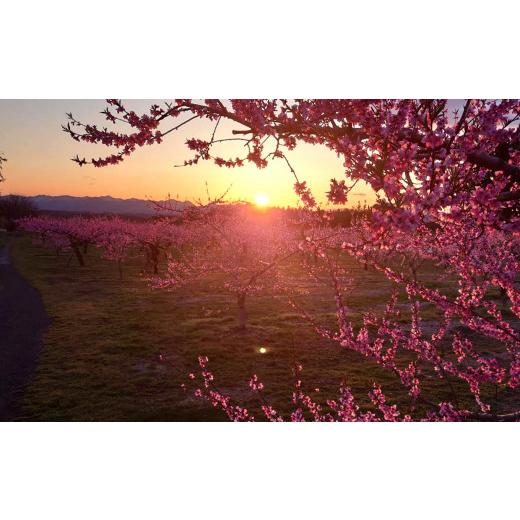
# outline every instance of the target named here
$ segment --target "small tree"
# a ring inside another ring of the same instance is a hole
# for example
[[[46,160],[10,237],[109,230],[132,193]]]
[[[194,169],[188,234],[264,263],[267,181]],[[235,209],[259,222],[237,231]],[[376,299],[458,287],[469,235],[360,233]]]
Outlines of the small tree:
[[[116,262],[120,280],[123,280],[123,270],[122,266],[123,262],[127,257],[132,246],[136,244],[136,240],[133,233],[134,227],[127,221],[117,217],[100,221],[100,231],[96,239],[96,245],[102,248],[104,257],[108,259]]]
[[[176,240],[176,229],[171,220],[165,218],[156,220],[129,224],[126,231],[130,236],[135,244],[139,245],[145,254],[145,269],[150,269],[156,276],[159,272],[159,263],[162,255],[166,260],[166,255],[169,249]]]
[[[100,237],[103,227],[103,219],[97,218],[88,218],[77,216],[68,218],[33,217],[20,220],[20,224],[25,231],[36,233],[44,245],[48,244],[55,249],[69,248],[75,256],[80,266],[84,266],[85,262],[83,250],[90,244],[95,244]]]
[[[227,211],[214,211],[205,216],[202,223],[191,225],[191,250],[189,255],[182,255],[177,258],[170,257],[168,271],[159,284],[163,287],[170,287],[185,283],[204,274],[213,273],[218,287],[235,296],[238,312],[238,329],[242,331],[246,329],[248,320],[247,301],[250,296],[263,290],[276,289],[279,278],[278,265],[283,261],[297,252],[297,245],[292,230],[287,226],[274,214],[255,214],[253,209],[248,206],[239,205]]]

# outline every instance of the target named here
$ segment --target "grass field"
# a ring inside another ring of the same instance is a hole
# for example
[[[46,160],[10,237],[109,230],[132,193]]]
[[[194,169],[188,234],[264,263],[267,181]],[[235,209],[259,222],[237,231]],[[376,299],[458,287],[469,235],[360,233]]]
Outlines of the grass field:
[[[68,255],[57,257],[51,252],[34,245],[28,236],[16,240],[12,253],[15,266],[41,293],[52,323],[44,338],[44,347],[39,368],[23,402],[23,418],[33,420],[190,420],[223,420],[224,414],[182,390],[180,384],[189,382],[187,374],[197,369],[197,355],[207,355],[219,389],[256,411],[258,403],[248,386],[249,377],[255,372],[263,382],[269,399],[282,411],[289,411],[292,388],[292,368],[296,359],[302,363],[304,388],[320,401],[334,397],[342,380],[346,380],[362,403],[367,403],[366,393],[374,380],[380,381],[387,396],[408,410],[409,400],[398,379],[357,354],[341,349],[336,343],[320,338],[287,304],[283,298],[267,294],[254,297],[249,302],[249,329],[245,332],[236,331],[236,310],[233,297],[212,288],[211,284],[201,283],[172,292],[151,289],[140,272],[142,260],[135,257],[126,264],[124,281],[119,281],[116,265],[101,258],[96,250],[89,251],[86,267],[81,268],[73,261],[67,266]],[[354,265],[356,285],[347,303],[352,314],[360,316],[360,310],[382,311],[391,289],[389,282],[376,272]],[[301,297],[302,302],[321,322],[334,322],[333,298],[325,287],[309,284],[296,272],[293,277],[293,284],[305,284],[309,292]],[[437,401],[449,399],[448,388],[426,377],[424,389],[426,395]],[[460,400],[472,402],[460,386]],[[426,309],[425,317],[436,318],[435,311]],[[260,347],[267,349],[265,355],[259,352]],[[432,273],[432,284],[437,277]]]

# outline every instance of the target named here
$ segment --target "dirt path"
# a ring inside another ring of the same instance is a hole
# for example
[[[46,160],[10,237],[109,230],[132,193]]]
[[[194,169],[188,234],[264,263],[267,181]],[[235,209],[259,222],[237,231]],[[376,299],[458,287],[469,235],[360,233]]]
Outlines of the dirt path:
[[[18,407],[19,400],[36,367],[41,349],[41,336],[50,322],[49,318],[46,312],[39,292],[26,281],[22,277],[10,263],[9,258],[9,250],[13,240],[12,238],[4,248],[0,250],[0,421],[13,420],[17,418],[19,412]]]

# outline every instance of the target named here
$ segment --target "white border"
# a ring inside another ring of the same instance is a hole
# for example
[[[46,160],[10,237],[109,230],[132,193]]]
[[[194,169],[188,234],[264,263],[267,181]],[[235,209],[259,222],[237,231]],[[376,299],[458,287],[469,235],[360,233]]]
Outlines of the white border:
[[[0,488],[2,493],[2,509],[10,520],[33,518],[115,519],[201,518],[236,519],[294,518],[417,519],[461,518],[484,519],[513,517],[517,511],[518,425],[466,424],[423,425],[317,424],[153,424],[99,424],[2,425]]]
[[[1,61],[0,95],[5,98],[101,98],[116,96],[120,98],[223,97],[388,97],[514,97],[518,95],[518,6],[511,1],[499,0],[492,3],[476,0],[470,3],[441,0],[435,2],[389,1],[342,2],[326,0],[319,3],[266,0],[250,5],[240,0],[181,2],[149,0],[145,3],[125,0],[92,0],[78,4],[65,0],[41,2],[28,0],[3,4],[0,35]]]

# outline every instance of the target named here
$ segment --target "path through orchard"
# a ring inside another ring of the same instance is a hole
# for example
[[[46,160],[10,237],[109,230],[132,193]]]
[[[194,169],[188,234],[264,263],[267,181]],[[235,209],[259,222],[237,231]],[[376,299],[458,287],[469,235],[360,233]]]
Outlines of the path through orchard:
[[[5,246],[0,249],[0,421],[14,420],[20,415],[19,402],[24,390],[31,378],[37,365],[41,348],[41,341],[42,335],[50,321],[38,291],[27,282],[10,263],[9,251],[15,239],[10,238]]]

